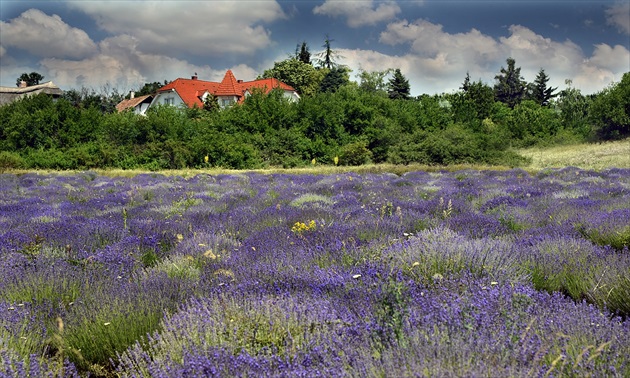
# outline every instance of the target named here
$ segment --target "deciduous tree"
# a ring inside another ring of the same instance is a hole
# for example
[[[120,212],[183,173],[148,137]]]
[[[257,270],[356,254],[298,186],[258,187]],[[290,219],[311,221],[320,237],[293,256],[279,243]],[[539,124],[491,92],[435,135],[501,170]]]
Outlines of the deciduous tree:
[[[319,90],[320,84],[325,74],[311,65],[294,58],[290,58],[283,61],[273,63],[274,67],[263,72],[262,78],[275,78],[291,86],[302,96],[312,96]]]
[[[38,85],[44,78],[45,77],[36,72],[31,72],[30,74],[26,73],[23,73],[17,80],[15,85],[19,87],[22,81],[26,82],[27,86]]]

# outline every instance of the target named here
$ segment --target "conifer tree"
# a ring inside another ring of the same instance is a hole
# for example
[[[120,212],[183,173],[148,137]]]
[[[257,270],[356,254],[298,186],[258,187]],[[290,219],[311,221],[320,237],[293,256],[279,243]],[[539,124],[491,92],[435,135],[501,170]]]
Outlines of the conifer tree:
[[[335,60],[341,57],[337,51],[332,49],[331,44],[334,40],[330,39],[327,33],[325,38],[324,45],[321,46],[324,47],[324,51],[318,54],[319,58],[319,64],[321,68],[331,69],[337,66]]]
[[[410,95],[410,86],[409,82],[401,72],[400,69],[395,69],[393,76],[390,80],[388,84],[388,95],[390,99],[409,99]]]
[[[300,51],[296,55],[297,60],[298,60],[303,63],[309,64],[310,66],[311,62],[311,55],[307,44],[304,40],[301,45]]]
[[[520,73],[521,69],[520,67],[516,68],[514,59],[510,57],[507,59],[508,69],[501,67],[500,74],[495,76],[496,83],[494,87],[495,95],[497,100],[506,104],[511,108],[513,108],[522,101],[525,91],[525,82]]]
[[[547,105],[552,98],[553,98],[559,95],[553,93],[559,88],[548,87],[547,83],[549,79],[544,70],[541,68],[535,80],[529,87],[529,99],[536,101],[539,105]]]

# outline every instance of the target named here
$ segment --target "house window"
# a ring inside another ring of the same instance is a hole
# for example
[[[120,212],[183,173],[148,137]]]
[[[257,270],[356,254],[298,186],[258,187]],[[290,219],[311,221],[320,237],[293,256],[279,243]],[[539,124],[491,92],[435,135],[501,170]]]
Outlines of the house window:
[[[172,98],[165,98],[164,100],[164,104],[169,105],[173,105],[174,103],[174,98],[170,97]]]
[[[221,99],[221,103],[222,107],[226,107],[231,105],[235,102],[234,99]]]

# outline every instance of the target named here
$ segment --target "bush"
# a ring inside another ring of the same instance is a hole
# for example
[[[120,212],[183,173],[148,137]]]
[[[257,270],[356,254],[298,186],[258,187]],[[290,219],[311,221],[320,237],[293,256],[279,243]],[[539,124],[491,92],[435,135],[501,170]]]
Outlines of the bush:
[[[0,173],[10,169],[19,169],[25,167],[25,163],[23,158],[17,153],[5,151],[1,151],[0,154]]]
[[[367,147],[367,143],[364,141],[357,141],[343,146],[340,152],[339,157],[339,164],[344,165],[349,165],[356,166],[369,163],[372,157],[372,153]]]

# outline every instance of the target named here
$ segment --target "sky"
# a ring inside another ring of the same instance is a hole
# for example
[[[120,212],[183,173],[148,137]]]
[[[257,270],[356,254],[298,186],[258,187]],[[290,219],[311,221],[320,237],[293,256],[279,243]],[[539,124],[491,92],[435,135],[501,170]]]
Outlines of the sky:
[[[514,58],[525,80],[531,83],[542,68],[550,78],[549,85],[563,89],[570,85],[585,94],[598,93],[630,71],[630,1],[507,0],[335,1],[202,1],[123,1],[30,1],[0,0],[0,85],[14,87],[20,74],[36,71],[65,90],[87,88],[99,92],[116,90],[121,93],[139,89],[145,83],[191,77],[196,73],[201,80],[220,81],[229,68],[239,80],[252,80],[275,63],[295,54],[296,47],[305,41],[315,61],[327,35],[338,56],[337,63],[350,67],[352,80],[362,70],[370,72],[398,68],[409,81],[412,95],[450,93],[458,91],[468,72],[472,80],[494,85],[496,76],[509,58]]]

